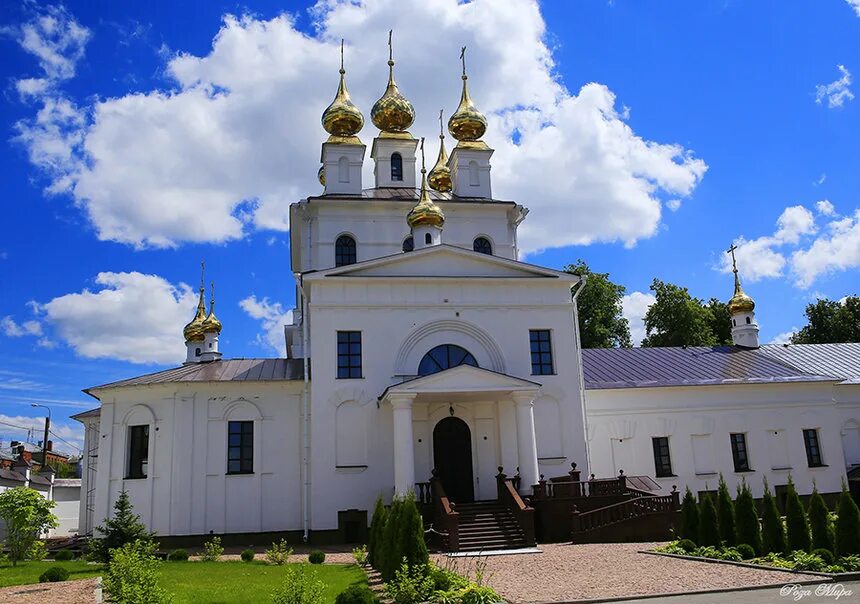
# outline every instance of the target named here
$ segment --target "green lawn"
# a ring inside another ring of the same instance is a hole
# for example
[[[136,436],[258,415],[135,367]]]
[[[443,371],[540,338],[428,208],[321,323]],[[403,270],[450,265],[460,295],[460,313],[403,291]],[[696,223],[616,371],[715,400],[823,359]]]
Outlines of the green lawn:
[[[0,587],[38,583],[40,575],[48,568],[54,566],[60,566],[67,569],[70,573],[70,580],[81,579],[103,575],[103,566],[91,564],[81,561],[67,561],[63,562],[43,561],[39,562],[27,561],[19,563],[15,568],[8,564],[0,565]]]

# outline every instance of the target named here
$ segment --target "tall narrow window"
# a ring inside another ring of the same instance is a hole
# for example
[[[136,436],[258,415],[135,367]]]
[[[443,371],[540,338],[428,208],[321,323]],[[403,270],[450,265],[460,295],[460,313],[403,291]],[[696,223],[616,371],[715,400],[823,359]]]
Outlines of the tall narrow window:
[[[361,331],[337,331],[337,379],[362,378],[362,356]]]
[[[476,252],[485,254],[492,255],[492,244],[487,238],[483,237],[477,237],[473,242],[473,250]]]
[[[731,433],[730,435],[732,452],[735,472],[744,472],[751,471],[749,463],[746,440],[746,435],[743,433]]]
[[[553,363],[550,330],[530,330],[530,343],[532,375],[548,375],[553,374]]]
[[[335,245],[335,266],[337,267],[344,266],[356,263],[357,259],[356,250],[356,242],[350,235],[342,235],[337,238]]]
[[[148,466],[149,425],[137,425],[129,427],[128,435],[129,449],[129,461],[127,479],[147,478]]]
[[[810,467],[821,467],[824,465],[822,459],[818,431],[817,429],[804,429],[803,434],[807,458],[809,468]]]
[[[469,186],[480,186],[479,174],[479,170],[477,162],[471,161],[468,166],[469,180]]]
[[[228,424],[228,441],[227,474],[246,474],[253,473],[253,421],[230,421]]]
[[[432,238],[430,233],[425,233],[425,244],[428,245],[432,244]]]
[[[414,250],[414,238],[410,235],[403,241],[402,248],[402,252],[410,252]]]
[[[391,166],[391,181],[403,181],[403,165],[402,158],[401,154],[396,152],[392,154],[390,162]]]
[[[673,476],[671,462],[668,437],[653,437],[652,439],[655,467],[655,473],[657,477],[669,477]]]
[[[349,165],[349,161],[347,157],[344,156],[339,158],[338,163],[338,181],[342,183],[348,183],[350,179],[349,176],[350,176],[349,172],[350,168]]]

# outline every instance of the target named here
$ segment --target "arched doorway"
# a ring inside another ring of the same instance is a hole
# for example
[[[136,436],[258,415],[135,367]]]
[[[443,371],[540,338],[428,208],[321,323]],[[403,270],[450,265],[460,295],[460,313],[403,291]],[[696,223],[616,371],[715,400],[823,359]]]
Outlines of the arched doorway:
[[[461,419],[454,417],[447,417],[437,423],[433,432],[433,440],[434,462],[435,469],[449,499],[457,503],[461,503],[474,501],[474,490],[472,460],[471,432],[467,424]]]

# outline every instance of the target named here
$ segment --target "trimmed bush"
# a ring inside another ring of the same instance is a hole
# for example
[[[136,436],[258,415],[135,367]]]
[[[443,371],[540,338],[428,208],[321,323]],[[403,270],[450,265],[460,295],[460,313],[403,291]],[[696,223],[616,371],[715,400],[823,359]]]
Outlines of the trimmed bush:
[[[802,504],[791,477],[789,476],[787,487],[786,513],[787,547],[790,552],[798,551],[809,552],[811,544],[808,519],[804,510]]]
[[[183,549],[178,549],[171,551],[167,558],[169,561],[176,562],[183,562],[189,560],[189,554],[187,550]]]
[[[749,545],[753,550],[754,554],[756,555],[762,552],[762,544],[761,533],[757,511],[752,493],[745,481],[738,488],[738,492],[735,504],[735,519],[736,543]]]
[[[54,556],[54,561],[70,561],[74,559],[75,555],[73,551],[69,550],[61,550],[56,552]]]
[[[335,600],[335,604],[376,604],[378,599],[371,589],[366,585],[352,585],[338,594]]]
[[[785,531],[776,503],[775,499],[771,493],[766,478],[764,480],[764,492],[762,504],[762,547],[763,553],[768,554],[773,553],[780,554],[786,550]]]
[[[834,564],[835,560],[835,556],[830,550],[823,548],[817,548],[812,551],[811,554],[817,556],[823,560],[826,565],[830,565]]]
[[[368,560],[371,566],[381,571],[380,567],[382,563],[384,548],[382,544],[384,537],[385,526],[388,515],[388,511],[385,507],[382,499],[380,496],[376,501],[369,534],[368,553]]]
[[[699,539],[699,512],[698,505],[694,495],[688,486],[683,499],[681,512],[682,518],[680,532],[680,537],[684,540],[695,541]]]
[[[677,542],[677,547],[684,551],[688,553],[694,552],[697,548],[696,543],[689,539],[683,539]]]
[[[756,556],[756,552],[754,548],[750,545],[745,543],[741,543],[735,548],[740,555],[743,560],[750,560]]]
[[[718,547],[720,544],[720,537],[719,524],[716,507],[710,494],[706,494],[702,500],[699,521],[699,538],[698,543],[702,546],[709,546]]]
[[[823,549],[829,551],[833,551],[832,533],[832,529],[828,510],[823,498],[818,491],[816,486],[814,488],[809,502],[808,511],[808,515],[811,532],[811,547],[815,550]],[[827,562],[829,565],[833,562]]]
[[[272,546],[264,553],[269,563],[276,565],[283,565],[287,563],[290,556],[292,555],[293,551],[287,544],[286,539],[282,539],[277,543],[272,543]]]
[[[308,559],[311,564],[322,564],[325,559],[325,553],[321,551],[317,550],[309,553]]]
[[[39,583],[54,582],[60,582],[68,580],[70,573],[65,567],[53,566],[43,572],[39,577]]]
[[[209,541],[204,542],[204,550],[201,556],[201,561],[219,561],[224,550],[221,544],[221,540],[219,536],[214,536]]]
[[[843,480],[841,493],[837,508],[836,537],[836,554],[841,558],[855,554],[860,554],[860,510],[848,491]]]
[[[254,560],[255,556],[254,550],[250,549],[246,549],[241,552],[241,557],[242,561],[246,562],[250,562]]]
[[[732,546],[736,543],[734,505],[726,483],[721,472],[720,474],[716,506],[720,539],[726,546]]]

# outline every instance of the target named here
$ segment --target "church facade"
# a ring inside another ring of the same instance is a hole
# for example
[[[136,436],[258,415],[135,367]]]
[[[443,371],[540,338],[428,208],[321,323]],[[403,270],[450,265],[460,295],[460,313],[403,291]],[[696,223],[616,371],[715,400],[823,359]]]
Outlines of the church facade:
[[[704,368],[699,382],[654,385],[645,367],[633,377],[618,374],[631,358],[597,358],[580,349],[576,297],[586,282],[575,275],[518,261],[517,229],[528,211],[518,203],[492,198],[491,150],[482,139],[488,123],[470,98],[464,61],[461,99],[447,126],[456,143],[449,156],[442,131],[435,166],[426,171],[424,143],[408,132],[416,114],[397,86],[391,57],[387,87],[369,115],[379,134],[372,140],[373,187],[361,182],[368,149],[359,137],[365,117],[349,98],[343,66],[335,99],[321,117],[329,138],[322,144],[319,178],[324,191],[290,207],[291,264],[297,301],[292,324],[285,326],[286,358],[222,359],[218,341],[222,326],[214,311],[214,292],[207,311],[202,279],[197,313],[184,330],[188,359],[183,366],[85,390],[100,401],[100,408],[77,416],[87,428],[80,529],[86,535],[108,515],[119,493],[126,489],[146,525],[163,537],[300,531],[304,536],[344,530],[345,523],[365,523],[378,495],[387,500],[416,489],[435,472],[451,500],[460,503],[496,499],[498,470],[517,476],[520,492],[526,498],[543,477],[565,475],[574,462],[587,474],[653,476],[667,492],[674,485],[700,490],[715,486],[717,471],[740,480],[718,442],[744,430],[818,430],[821,467],[803,468],[792,440],[786,440],[792,464],[773,471],[791,471],[801,489],[837,490],[847,464],[836,435],[848,421],[860,422],[860,398],[852,389],[840,410],[833,402],[833,390],[846,379],[828,375],[792,380],[807,372],[774,360],[768,379],[759,379],[759,361],[750,359],[737,384],[711,382]],[[757,355],[758,339],[752,300],[742,293],[737,277],[733,307],[735,353]],[[694,461],[710,450],[707,478]],[[702,449],[691,436],[713,436],[711,449]],[[680,355],[676,369],[681,376],[693,362]],[[750,458],[766,454],[757,439]],[[672,468],[652,465],[665,456]],[[607,364],[616,374],[601,373]]]

